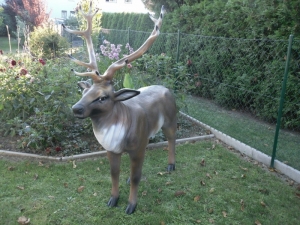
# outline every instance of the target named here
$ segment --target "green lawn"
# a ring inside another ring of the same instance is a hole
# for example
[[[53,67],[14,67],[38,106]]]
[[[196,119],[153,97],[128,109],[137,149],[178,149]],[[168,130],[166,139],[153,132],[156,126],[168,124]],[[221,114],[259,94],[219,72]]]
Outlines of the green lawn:
[[[223,132],[228,135],[270,156],[272,155],[275,130],[275,125],[271,125],[254,118],[251,116],[244,113],[240,113],[222,108],[218,106],[210,101],[201,98],[193,97],[189,97],[186,101],[188,107],[187,114],[212,127]],[[276,155],[278,160],[285,163],[300,171],[300,163],[299,159],[300,153],[300,134],[298,133],[280,130],[280,135],[278,141],[277,151]]]
[[[239,224],[247,225],[260,224],[277,224],[294,225],[300,222],[300,204],[299,191],[292,187],[267,170],[263,169],[257,165],[241,159],[221,144],[213,140],[209,140],[192,144],[185,144],[177,147],[177,159],[176,170],[171,174],[162,173],[167,165],[167,151],[159,150],[147,151],[143,171],[143,175],[139,191],[139,200],[136,212],[132,215],[125,215],[129,188],[125,181],[129,175],[129,160],[128,155],[123,155],[122,160],[119,208],[107,208],[106,203],[110,195],[110,185],[109,164],[107,158],[101,158],[76,162],[76,169],[72,162],[52,164],[26,161],[17,162],[0,159],[0,166],[1,173],[0,196],[1,203],[0,218],[1,224],[16,224],[19,217],[24,216],[30,219],[30,224],[73,224],[107,224],[111,225],[130,224]],[[78,192],[78,188],[84,186],[83,190]]]
[[[4,53],[10,53],[10,50],[9,41],[7,37],[0,37],[0,50],[3,50]],[[13,53],[17,50],[18,46],[17,41],[16,39],[11,38],[11,45],[12,53]]]

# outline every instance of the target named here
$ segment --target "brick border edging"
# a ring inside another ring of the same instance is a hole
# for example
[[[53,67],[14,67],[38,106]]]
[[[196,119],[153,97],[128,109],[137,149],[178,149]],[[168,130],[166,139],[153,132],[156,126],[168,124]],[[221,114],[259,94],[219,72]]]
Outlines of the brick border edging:
[[[271,159],[271,157],[265,154],[260,151],[249,146],[217,130],[202,122],[201,122],[194,118],[180,111],[180,114],[201,126],[209,130],[214,134],[216,138],[227,144],[231,146],[242,153],[252,158],[253,159],[266,165],[270,165]],[[278,160],[275,160],[274,167],[282,173],[284,174],[293,180],[299,183],[300,183],[300,171],[297,170],[292,167],[287,165],[283,163]]]

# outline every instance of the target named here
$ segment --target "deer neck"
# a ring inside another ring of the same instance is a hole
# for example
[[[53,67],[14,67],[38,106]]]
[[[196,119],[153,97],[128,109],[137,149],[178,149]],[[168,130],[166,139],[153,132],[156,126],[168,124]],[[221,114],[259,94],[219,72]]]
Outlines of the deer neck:
[[[123,148],[124,142],[125,137],[131,124],[130,110],[126,105],[121,102],[116,102],[114,106],[112,111],[111,111],[105,115],[100,116],[91,118],[92,120],[93,130],[96,137],[99,143],[108,151],[116,153],[121,153]]]

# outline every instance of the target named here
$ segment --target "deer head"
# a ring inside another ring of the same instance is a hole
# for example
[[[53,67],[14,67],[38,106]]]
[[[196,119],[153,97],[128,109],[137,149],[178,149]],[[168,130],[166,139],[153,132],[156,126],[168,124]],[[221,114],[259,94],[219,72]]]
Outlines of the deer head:
[[[83,89],[83,96],[72,108],[75,116],[79,118],[91,117],[94,133],[100,144],[107,150],[107,154],[110,162],[112,183],[111,196],[108,202],[108,206],[116,206],[119,198],[119,180],[121,152],[128,152],[131,162],[130,187],[129,203],[126,209],[127,214],[133,213],[137,204],[137,195],[138,185],[141,177],[142,167],[146,147],[150,138],[161,128],[168,140],[169,155],[168,158],[168,171],[175,170],[175,135],[177,127],[176,118],[176,107],[175,100],[169,90],[162,86],[154,85],[142,88],[138,90],[126,89],[122,89],[118,91],[114,91],[112,80],[115,72],[136,59],[146,52],[156,39],[159,34],[159,30],[162,24],[163,15],[165,11],[163,6],[160,15],[158,19],[151,17],[155,25],[154,29],[149,37],[141,47],[131,54],[117,61],[108,67],[106,71],[101,75],[97,67],[96,59],[91,38],[92,26],[92,19],[96,12],[91,12],[91,4],[90,10],[86,13],[79,9],[87,21],[87,29],[84,31],[76,31],[68,29],[64,26],[65,30],[74,34],[83,36],[86,40],[90,62],[88,63],[82,62],[70,56],[71,60],[78,64],[88,68],[87,72],[81,73],[74,71],[75,75],[91,77],[93,81],[93,84],[83,81],[77,84]]]
[[[86,67],[89,71],[81,73],[74,71],[75,74],[79,76],[87,76],[93,79],[93,85],[85,81],[79,82],[78,84],[80,88],[84,90],[83,93],[82,99],[72,107],[75,116],[79,118],[93,117],[111,110],[113,102],[126,100],[139,94],[139,91],[127,89],[123,89],[119,91],[115,92],[114,91],[112,80],[115,72],[141,56],[147,51],[159,35],[159,29],[162,24],[162,19],[165,11],[163,6],[158,20],[151,16],[150,17],[155,24],[154,29],[149,37],[142,46],[131,54],[126,56],[110,65],[105,72],[101,75],[98,69],[96,58],[91,37],[92,29],[92,22],[93,16],[99,11],[96,8],[95,12],[91,12],[92,5],[91,1],[89,10],[87,13],[83,12],[80,5],[79,9],[87,22],[87,29],[84,31],[71,30],[63,25],[63,28],[70,33],[82,36],[85,38],[88,51],[89,59],[90,61],[87,63],[80,61],[69,55],[70,59],[79,65]]]

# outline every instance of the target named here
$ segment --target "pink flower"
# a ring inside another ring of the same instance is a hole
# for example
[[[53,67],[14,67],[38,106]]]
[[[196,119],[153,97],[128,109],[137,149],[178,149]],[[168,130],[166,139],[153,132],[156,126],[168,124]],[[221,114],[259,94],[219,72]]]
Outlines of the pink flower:
[[[19,72],[20,75],[26,75],[27,74],[27,70],[23,68],[21,68]]]
[[[39,62],[43,65],[47,64],[46,63],[43,59],[39,59]]]
[[[62,150],[61,147],[58,146],[54,149],[58,152]]]
[[[132,68],[132,64],[130,63],[128,63],[127,66],[130,70]]]

